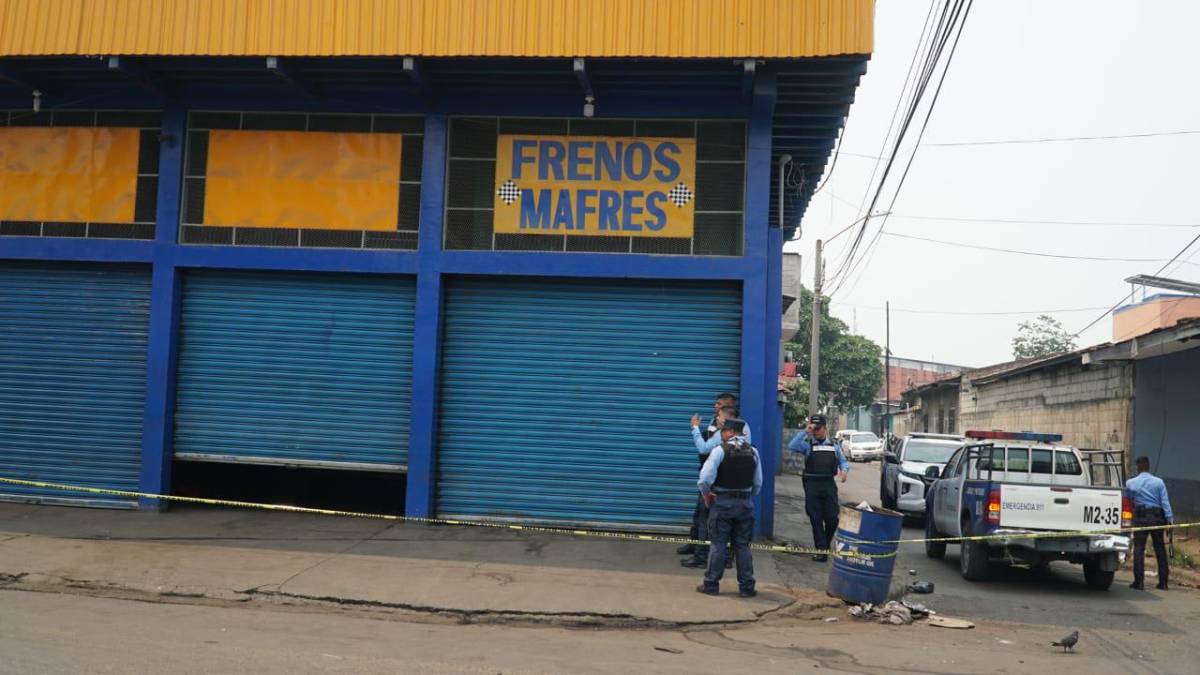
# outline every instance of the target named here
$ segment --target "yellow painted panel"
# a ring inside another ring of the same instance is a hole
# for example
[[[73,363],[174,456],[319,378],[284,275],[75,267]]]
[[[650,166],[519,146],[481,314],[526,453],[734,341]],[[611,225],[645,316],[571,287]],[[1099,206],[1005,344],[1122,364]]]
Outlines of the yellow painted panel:
[[[388,231],[397,229],[402,135],[398,134],[215,130],[210,132],[206,179],[204,225]]]
[[[0,127],[0,219],[28,221],[75,222],[133,222],[138,163],[139,130],[122,128],[60,127]]]
[[[667,138],[512,135],[501,134],[498,139],[494,207],[494,231],[500,233],[584,236],[691,237],[694,229],[696,148],[694,139]]]
[[[336,55],[415,56],[753,57],[786,58],[871,53],[873,41],[874,0],[0,0],[0,56],[84,54],[332,56]]]

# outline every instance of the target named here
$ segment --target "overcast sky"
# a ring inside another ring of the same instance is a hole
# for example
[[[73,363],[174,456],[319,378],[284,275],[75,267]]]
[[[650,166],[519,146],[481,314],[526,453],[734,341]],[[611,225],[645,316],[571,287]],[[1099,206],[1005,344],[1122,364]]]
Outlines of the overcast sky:
[[[976,0],[920,151],[874,252],[833,298],[832,312],[872,340],[884,344],[884,301],[891,301],[891,351],[898,356],[977,366],[1009,360],[1017,324],[1032,315],[946,315],[926,312],[1028,312],[1098,308],[1049,312],[1075,333],[1130,291],[1124,277],[1156,271],[1163,263],[1062,260],[966,249],[896,237],[892,233],[984,246],[1080,256],[1168,259],[1200,232],[1200,134],[1116,140],[928,148],[933,143],[1200,130],[1200,2],[1066,2]],[[856,219],[875,161],[848,154],[878,155],[929,6],[915,0],[878,0],[875,49],[850,112],[842,154],[827,186],[815,197],[804,218],[802,239],[786,246],[804,255],[804,285],[811,287],[813,241],[844,228]],[[939,221],[932,217],[1126,223],[1118,226]],[[1189,249],[1190,263],[1176,267],[1170,276],[1200,282],[1200,247]],[[1080,337],[1080,346],[1106,342],[1112,335],[1108,316]],[[827,271],[832,273],[852,238],[848,232],[827,249]],[[1148,223],[1185,224],[1189,227],[1156,227]],[[875,219],[866,242],[882,221]]]

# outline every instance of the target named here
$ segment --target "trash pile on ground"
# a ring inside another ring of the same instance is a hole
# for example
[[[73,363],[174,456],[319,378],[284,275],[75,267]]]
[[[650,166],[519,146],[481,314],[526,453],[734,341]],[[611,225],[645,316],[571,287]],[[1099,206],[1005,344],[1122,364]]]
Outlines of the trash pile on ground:
[[[915,622],[925,622],[932,626],[948,628],[968,629],[975,627],[972,622],[939,615],[925,605],[905,600],[897,601],[893,600],[883,604],[862,603],[850,605],[847,612],[853,617],[866,620],[873,620],[881,624],[900,625],[909,625]]]
[[[894,600],[881,605],[869,603],[863,603],[851,606],[848,611],[851,616],[871,620],[875,620],[880,623],[896,625],[907,625],[912,623],[916,620],[925,618],[932,613],[928,608],[921,604]]]

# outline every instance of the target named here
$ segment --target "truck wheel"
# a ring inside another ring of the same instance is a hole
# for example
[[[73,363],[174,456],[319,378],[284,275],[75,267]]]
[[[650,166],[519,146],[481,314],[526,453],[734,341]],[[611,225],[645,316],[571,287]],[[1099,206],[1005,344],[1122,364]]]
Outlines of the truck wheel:
[[[930,539],[940,538],[940,534],[937,530],[932,517],[927,515],[925,522],[925,535],[926,539],[925,546],[925,550],[927,557],[934,559],[940,559],[944,558],[946,551],[946,542],[931,542]]]
[[[1086,561],[1083,566],[1085,579],[1088,586],[1093,589],[1098,590],[1108,590],[1114,581],[1115,571],[1103,571],[1100,567],[1099,561]]]
[[[886,481],[886,473],[885,471],[883,480],[881,480],[880,493],[880,498],[881,506],[887,509],[896,510],[896,502],[894,498],[889,498]]]
[[[960,567],[963,578],[970,581],[985,581],[989,575],[988,548],[986,542],[972,541],[965,539],[960,544]],[[972,536],[970,523],[969,519],[964,518],[962,524],[962,530],[964,538]]]

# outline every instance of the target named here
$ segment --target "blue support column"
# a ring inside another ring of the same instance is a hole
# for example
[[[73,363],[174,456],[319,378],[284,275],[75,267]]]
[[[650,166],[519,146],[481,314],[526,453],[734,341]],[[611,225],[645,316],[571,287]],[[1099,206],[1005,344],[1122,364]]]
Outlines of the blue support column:
[[[774,325],[774,334],[778,335],[781,315],[769,313],[769,258],[773,253],[770,243],[768,222],[770,195],[772,122],[776,93],[774,73],[762,73],[756,78],[749,124],[745,197],[744,256],[751,264],[743,283],[741,366],[741,410],[754,431],[763,464],[764,487],[756,502],[756,534],[761,536],[773,533],[774,501],[773,456],[777,454],[779,431],[771,428],[776,417],[775,406],[777,377],[767,377],[768,363],[775,364],[775,352],[765,353],[764,347]]]
[[[437,411],[442,320],[442,279],[440,267],[444,213],[446,158],[447,149],[447,116],[439,113],[431,113],[425,117],[416,302],[416,318],[413,361],[413,384],[405,511],[408,516],[427,517],[433,514],[436,482]]]
[[[775,489],[774,480],[784,437],[782,409],[778,403],[777,385],[780,366],[782,303],[782,262],[783,232],[778,227],[769,229],[766,283],[766,321],[764,325],[764,383],[767,388],[764,401],[764,420],[762,424],[764,488],[762,492],[762,500],[768,507],[761,510],[761,528],[764,535],[773,534],[774,501]]]
[[[147,360],[147,378],[144,414],[140,491],[163,494],[170,491],[173,422],[175,395],[175,366],[179,319],[180,283],[174,257],[181,204],[183,153],[186,129],[186,110],[177,104],[163,110],[161,127],[164,139],[160,146],[160,156]],[[143,500],[139,501],[142,509],[158,509],[163,505],[157,500]]]

